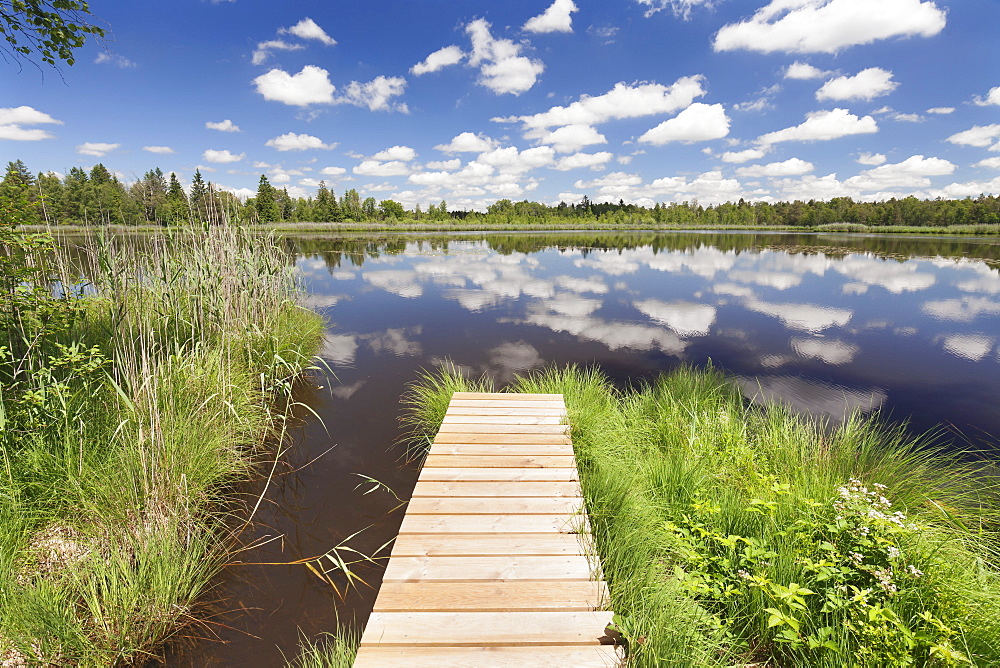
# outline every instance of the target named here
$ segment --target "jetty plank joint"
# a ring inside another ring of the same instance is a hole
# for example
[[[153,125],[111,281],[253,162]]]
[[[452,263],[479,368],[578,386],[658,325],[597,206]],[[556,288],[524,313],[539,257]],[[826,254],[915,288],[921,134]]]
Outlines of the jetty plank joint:
[[[507,666],[600,667],[620,665],[621,657],[604,632],[613,619],[598,559],[589,548],[589,530],[561,394],[455,393],[417,482],[354,664],[355,668],[392,666],[477,667]]]

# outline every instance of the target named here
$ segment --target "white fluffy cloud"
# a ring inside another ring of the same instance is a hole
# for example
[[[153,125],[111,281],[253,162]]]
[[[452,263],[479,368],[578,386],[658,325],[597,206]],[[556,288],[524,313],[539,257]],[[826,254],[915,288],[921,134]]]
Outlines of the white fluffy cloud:
[[[401,77],[386,77],[381,75],[366,83],[352,81],[344,90],[344,94],[333,102],[350,104],[360,107],[366,107],[372,111],[385,111],[394,110],[408,114],[408,109],[405,103],[390,103],[391,99],[403,94],[407,81]]]
[[[472,44],[472,53],[469,58],[470,65],[480,68],[479,83],[498,94],[508,94],[519,95],[534,86],[538,77],[544,70],[544,66],[541,62],[521,55],[521,46],[510,40],[494,38],[490,31],[491,24],[484,19],[478,19],[466,25],[466,32],[470,37]]]
[[[337,144],[325,144],[322,140],[317,137],[305,134],[298,134],[290,132],[268,140],[264,145],[274,148],[279,151],[283,151],[319,149],[331,150],[337,146]]]
[[[966,145],[978,147],[986,147],[992,145],[991,150],[1000,150],[1000,140],[1000,124],[992,124],[984,126],[974,126],[968,130],[953,134],[947,138],[947,141],[954,144]]]
[[[836,108],[832,110],[807,113],[807,119],[802,124],[766,134],[758,138],[757,142],[763,144],[771,144],[786,141],[807,141],[830,140],[849,135],[873,133],[878,131],[877,124],[872,116],[859,117],[842,108]]]
[[[413,66],[410,70],[411,73],[417,76],[429,73],[435,72],[445,67],[459,63],[466,55],[458,46],[452,45],[440,49],[428,55],[425,60]]]
[[[406,162],[411,161],[418,155],[412,147],[396,145],[377,153],[371,157],[373,160],[384,161],[401,161]]]
[[[472,152],[479,153],[495,149],[500,143],[484,134],[474,134],[471,132],[462,132],[451,140],[448,144],[438,145],[433,148],[448,154],[466,152]]]
[[[884,164],[887,160],[885,155],[877,153],[874,154],[870,153],[863,153],[856,159],[859,164],[876,166]]]
[[[571,14],[579,10],[572,0],[556,0],[543,13],[528,20],[524,25],[522,29],[527,32],[540,33],[565,32],[572,32],[572,19]]]
[[[721,161],[728,163],[741,163],[757,159],[763,158],[766,153],[764,149],[757,148],[734,152],[726,152],[721,155]]]
[[[359,175],[379,177],[404,176],[411,174],[413,170],[405,163],[401,161],[392,161],[384,162],[376,160],[364,160],[357,166],[353,168],[353,172]]]
[[[927,159],[922,155],[915,155],[899,163],[885,164],[862,172],[856,176],[847,179],[844,183],[849,187],[869,191],[878,191],[899,188],[918,188],[930,186],[930,180],[926,177],[952,174],[957,166],[946,160],[932,157]]]
[[[225,132],[241,132],[240,128],[229,119],[226,119],[220,122],[206,122],[205,126],[206,128]]]
[[[599,152],[593,154],[581,153],[565,156],[559,160],[552,168],[561,171],[568,171],[573,169],[588,168],[592,169],[601,167],[606,164],[613,158],[613,154],[609,152]]]
[[[765,176],[772,177],[801,175],[814,171],[815,167],[812,163],[796,158],[792,158],[786,161],[770,163],[765,165],[752,165],[737,169],[737,175],[745,177],[758,177]]]
[[[561,127],[551,131],[547,130],[541,130],[531,135],[536,138],[536,144],[543,144],[552,145],[556,151],[563,153],[570,153],[578,151],[586,146],[607,143],[607,139],[592,126],[581,124],[574,124]]]
[[[946,25],[946,15],[933,1],[911,0],[881,0],[874,2],[867,0],[773,0],[745,21],[726,25],[716,34],[713,44],[715,51],[746,49],[766,53],[780,52],[801,53],[834,53],[846,47],[897,37],[923,36],[928,37],[938,34]]]
[[[334,93],[336,89],[330,81],[327,70],[308,64],[299,73],[292,75],[282,70],[275,68],[253,80],[258,93],[266,99],[296,106],[306,106],[316,103],[332,103]]]
[[[121,145],[118,143],[86,142],[76,147],[78,154],[101,157],[112,151],[118,149]]]
[[[289,28],[282,28],[278,30],[279,34],[290,34],[303,39],[309,39],[319,41],[328,46],[334,46],[337,42],[332,38],[312,19],[307,17],[303,19],[293,26]]]
[[[973,103],[979,106],[1000,105],[1000,86],[991,88],[985,97],[976,96]]]
[[[945,115],[953,113],[955,111],[955,107],[935,107],[931,108],[927,108],[926,112],[932,114]]]
[[[170,147],[166,146],[144,146],[142,150],[156,154],[172,154],[176,152]]]
[[[322,175],[338,177],[346,173],[347,169],[340,167],[332,166],[321,169],[319,173]]]
[[[230,163],[237,162],[245,158],[245,153],[241,153],[236,155],[227,150],[222,150],[208,149],[203,152],[203,157],[206,161],[216,163]]]
[[[662,145],[673,141],[688,142],[705,141],[724,137],[729,134],[730,120],[726,114],[723,105],[719,104],[710,105],[701,103],[693,103],[674,117],[649,130],[638,138],[640,142]]]
[[[994,157],[990,158],[984,159],[974,164],[973,166],[980,167],[996,169],[1000,169],[1000,157]]]
[[[892,81],[892,72],[876,67],[864,69],[852,77],[843,76],[827,81],[816,93],[816,100],[843,100],[858,99],[869,100],[890,93],[898,86],[898,82]]]
[[[796,61],[786,69],[784,76],[788,79],[805,80],[821,78],[830,74],[830,72],[819,69],[807,63]]]
[[[671,113],[689,106],[694,99],[705,94],[704,77],[699,75],[680,78],[670,86],[653,83],[631,85],[619,82],[607,93],[597,96],[583,95],[576,101],[567,106],[556,106],[535,115],[493,119],[504,122],[520,121],[528,131],[572,124],[593,125],[611,120],[633,118],[656,114]]]
[[[35,141],[52,138],[55,136],[45,130],[34,128],[24,128],[23,125],[50,124],[62,124],[62,121],[56,120],[48,114],[37,110],[29,106],[23,105],[18,107],[0,108],[0,139],[20,141]]]

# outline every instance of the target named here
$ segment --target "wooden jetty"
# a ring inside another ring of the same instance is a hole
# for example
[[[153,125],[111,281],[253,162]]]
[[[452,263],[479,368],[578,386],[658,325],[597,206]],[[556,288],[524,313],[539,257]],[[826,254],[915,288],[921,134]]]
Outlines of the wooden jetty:
[[[588,553],[588,528],[562,395],[455,393],[417,482],[354,664],[355,668],[538,666],[583,668],[619,665],[621,658],[604,634],[612,618],[597,556]]]

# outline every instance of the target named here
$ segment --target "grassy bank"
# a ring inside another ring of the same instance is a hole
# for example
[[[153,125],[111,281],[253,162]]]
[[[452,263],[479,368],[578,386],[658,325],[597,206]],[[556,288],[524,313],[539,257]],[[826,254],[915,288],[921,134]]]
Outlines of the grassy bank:
[[[595,540],[621,631],[629,642],[630,666],[774,665],[819,666],[997,665],[1000,661],[1000,575],[997,568],[998,490],[991,468],[963,462],[872,418],[855,417],[839,427],[824,428],[778,407],[754,407],[718,372],[681,369],[633,392],[617,392],[600,373],[572,368],[542,372],[516,380],[511,391],[564,393]],[[489,390],[486,385],[443,372],[424,379],[408,396],[416,444],[437,431],[452,390]]]
[[[225,229],[170,239],[148,239],[139,247],[93,247],[85,274],[91,284],[69,300],[38,293],[33,302],[17,302],[4,321],[7,343],[0,342],[0,372],[4,386],[0,415],[0,661],[5,665],[105,665],[143,660],[161,642],[188,625],[204,624],[197,606],[237,542],[239,526],[249,508],[234,487],[266,457],[274,456],[289,408],[291,384],[318,346],[323,326],[318,316],[295,305],[296,283],[282,254],[270,243]],[[27,262],[39,268],[46,260],[28,253]],[[54,266],[65,276],[75,272],[72,267]],[[52,327],[53,312],[61,323]]]

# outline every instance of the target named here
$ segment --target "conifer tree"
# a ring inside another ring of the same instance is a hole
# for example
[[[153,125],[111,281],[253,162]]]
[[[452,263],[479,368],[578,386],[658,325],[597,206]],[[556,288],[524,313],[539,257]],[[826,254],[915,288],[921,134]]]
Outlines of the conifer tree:
[[[280,212],[276,203],[275,190],[268,180],[266,176],[262,174],[260,178],[257,194],[254,205],[258,218],[259,222],[264,223],[275,222],[280,219]]]

